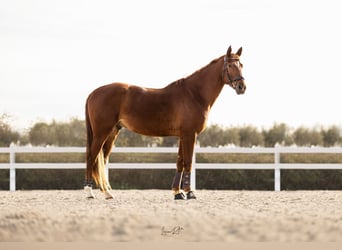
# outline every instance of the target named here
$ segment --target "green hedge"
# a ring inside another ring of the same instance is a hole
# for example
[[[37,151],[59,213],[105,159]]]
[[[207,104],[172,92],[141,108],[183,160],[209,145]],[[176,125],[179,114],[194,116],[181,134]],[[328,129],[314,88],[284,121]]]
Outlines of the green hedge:
[[[197,170],[196,179],[198,189],[259,190],[274,190],[274,170]],[[21,169],[16,171],[16,188],[19,190],[44,189],[81,189],[84,181],[84,170],[77,169],[61,170],[46,170]],[[282,190],[342,190],[342,170],[281,170],[281,186]],[[109,176],[113,189],[170,189],[175,170],[142,170],[120,169],[116,170],[110,169]],[[0,190],[8,190],[9,186],[9,170],[0,170]]]

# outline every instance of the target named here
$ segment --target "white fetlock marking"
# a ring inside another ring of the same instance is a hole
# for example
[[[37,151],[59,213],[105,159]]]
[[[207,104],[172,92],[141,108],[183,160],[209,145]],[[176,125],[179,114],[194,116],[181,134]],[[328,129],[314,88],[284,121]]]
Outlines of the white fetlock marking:
[[[110,191],[106,190],[105,192],[104,190],[105,198],[106,199],[113,199],[114,197],[112,193]]]
[[[84,189],[85,193],[86,191],[87,198],[95,198],[95,195],[94,194],[91,186],[85,186]]]

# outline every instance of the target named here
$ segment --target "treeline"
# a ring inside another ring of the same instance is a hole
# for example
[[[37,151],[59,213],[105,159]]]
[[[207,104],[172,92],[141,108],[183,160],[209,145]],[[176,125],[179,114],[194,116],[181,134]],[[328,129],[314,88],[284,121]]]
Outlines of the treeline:
[[[217,147],[231,145],[246,147],[259,146],[272,147],[277,144],[285,146],[295,145],[302,146],[342,146],[341,130],[338,126],[307,128],[303,127],[293,128],[283,124],[274,124],[270,129],[259,129],[253,126],[227,127],[216,125],[209,126],[198,138],[198,144],[203,147]],[[38,122],[34,124],[24,133],[13,130],[10,125],[8,117],[0,114],[0,147],[7,147],[12,143],[19,145],[45,146],[49,145],[62,146],[86,146],[86,132],[84,120],[76,119],[71,119],[67,122]],[[274,184],[274,170],[244,170],[196,170],[197,189],[273,190]],[[17,189],[81,189],[84,176],[84,170],[78,169],[69,170],[61,169],[48,170],[40,169],[17,169],[16,173]],[[166,170],[159,170],[111,169],[109,173],[112,187],[116,189],[148,189],[153,188],[170,189],[171,181],[174,175],[174,169]],[[305,189],[341,189],[342,181],[341,170],[282,170],[281,179],[282,189],[292,190]],[[177,146],[177,138],[173,137],[158,138],[142,136],[123,129],[117,141],[116,146],[163,146],[168,147]],[[199,154],[195,157],[197,162],[210,163],[220,162],[224,163],[239,162],[247,163],[251,162],[268,163],[274,160],[272,155],[249,156],[251,155],[224,154],[216,155]],[[38,156],[40,162],[84,162],[84,154],[52,155],[33,155],[24,153],[16,155],[16,162],[21,163],[37,162]],[[149,154],[142,155],[132,154],[112,154],[110,161],[115,162],[176,162],[177,154],[165,154],[161,155]],[[281,156],[281,163],[308,163],[325,162],[342,163],[340,155],[328,156],[322,154],[314,155],[286,154]],[[2,169],[0,173],[0,190],[8,190],[9,184],[9,169]],[[8,162],[8,156],[0,153],[0,162]]]
[[[214,147],[225,146],[230,144],[242,147],[262,146],[267,147],[273,147],[276,145],[289,146],[293,145],[302,146],[323,146],[325,147],[338,146],[342,145],[342,132],[340,128],[334,125],[327,128],[310,128],[300,127],[295,129],[291,128],[282,122],[281,124],[274,124],[271,128],[259,130],[258,128],[252,126],[234,127],[222,127],[217,125],[213,125],[208,128],[199,137],[200,145],[204,147],[210,146]]]
[[[216,125],[209,126],[203,133],[199,135],[197,143],[202,147],[221,147],[229,145],[233,145],[243,147],[259,146],[264,147],[272,147],[276,145],[291,146],[289,145],[306,146],[320,146],[329,147],[342,145],[342,130],[337,126],[309,128],[301,127],[294,129],[283,123],[280,124],[274,124],[270,129],[259,129],[253,126],[227,127]],[[86,130],[84,120],[80,120],[75,118],[71,119],[67,122],[61,122],[53,121],[49,123],[43,122],[37,122],[24,133],[20,133],[12,129],[4,114],[0,118],[0,147],[8,147],[12,142],[19,145],[48,146],[46,145],[63,146],[85,146],[86,142]],[[167,147],[177,146],[177,137],[150,137],[144,136],[122,129],[116,143],[116,147],[146,147],[150,146]]]

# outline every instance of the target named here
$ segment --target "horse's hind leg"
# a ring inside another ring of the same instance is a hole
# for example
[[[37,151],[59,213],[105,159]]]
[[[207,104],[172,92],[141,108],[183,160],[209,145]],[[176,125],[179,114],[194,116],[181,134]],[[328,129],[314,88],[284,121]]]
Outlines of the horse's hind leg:
[[[107,164],[108,162],[109,156],[111,152],[111,150],[116,140],[119,133],[119,128],[115,127],[111,133],[110,133],[105,142],[103,146],[104,159]]]
[[[102,149],[103,151],[104,160],[104,164],[107,164],[112,147],[118,135],[119,131],[119,129],[115,127],[112,132],[107,138],[104,144]],[[110,191],[110,187],[109,182],[107,186],[108,188],[104,190],[105,197],[106,199],[110,199],[114,197]],[[108,181],[108,177],[107,175],[107,179]]]
[[[84,187],[84,191],[86,192],[87,196],[87,198],[95,198],[95,196],[93,192],[93,184],[92,182],[94,171],[96,167],[95,167],[98,163],[99,158],[98,156],[101,149],[102,141],[95,138],[94,139],[88,149],[87,147],[87,166],[86,179]]]
[[[113,198],[109,191],[110,188],[107,177],[105,173],[105,164],[103,147],[106,143],[109,134],[111,130],[107,133],[104,132],[100,134],[93,133],[95,134],[92,138],[91,143],[87,148],[87,161],[86,182],[84,188],[88,198],[95,198],[92,187],[92,180],[94,179],[96,183],[100,186],[101,190],[105,192],[106,198]]]

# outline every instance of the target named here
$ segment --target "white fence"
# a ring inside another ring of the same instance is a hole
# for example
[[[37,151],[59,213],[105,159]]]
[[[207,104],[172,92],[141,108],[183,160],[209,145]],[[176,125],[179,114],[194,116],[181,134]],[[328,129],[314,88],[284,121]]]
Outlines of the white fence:
[[[342,148],[304,148],[276,147],[274,148],[195,148],[191,181],[192,189],[196,188],[196,170],[201,169],[250,169],[263,170],[265,169],[274,170],[274,191],[280,191],[281,187],[280,179],[281,169],[342,169],[342,164],[332,163],[312,163],[308,164],[298,163],[280,163],[280,154],[289,153],[313,154],[317,153],[332,154],[342,154]],[[15,158],[15,153],[85,153],[85,148],[81,147],[10,147],[8,148],[0,148],[0,154],[9,154],[9,163],[0,163],[0,169],[9,169],[10,175],[10,191],[15,191],[16,187],[16,169],[85,169],[85,163],[16,163]],[[234,153],[245,154],[274,154],[274,163],[196,163],[196,154],[199,153],[215,153],[230,154]],[[107,171],[110,169],[176,169],[176,163],[110,163],[107,164]],[[177,153],[179,148],[163,148],[159,147],[153,148],[142,148],[138,147],[124,148],[117,147],[112,150],[113,153]]]

